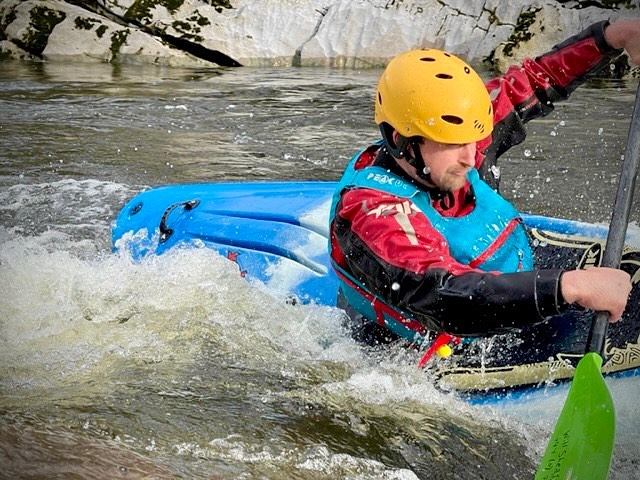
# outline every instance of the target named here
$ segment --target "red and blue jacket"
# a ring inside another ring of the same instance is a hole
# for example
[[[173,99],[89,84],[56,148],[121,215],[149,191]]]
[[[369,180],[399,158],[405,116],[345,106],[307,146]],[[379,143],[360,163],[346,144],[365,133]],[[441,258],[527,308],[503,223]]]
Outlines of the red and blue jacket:
[[[336,192],[330,226],[330,244],[331,260],[341,281],[341,289],[350,304],[371,321],[390,325],[389,317],[400,327],[395,332],[407,338],[407,333],[428,331],[445,332],[460,336],[494,335],[537,323],[562,312],[566,307],[559,288],[562,270],[526,268],[521,271],[511,268],[494,268],[460,256],[460,248],[452,242],[451,232],[440,227],[446,219],[458,219],[473,215],[478,205],[477,187],[468,182],[465,188],[453,193],[430,190],[415,183],[377,143],[357,154]],[[494,109],[494,129],[491,136],[477,143],[476,168],[485,183],[497,189],[499,177],[494,172],[497,158],[509,148],[523,141],[525,137],[524,124],[532,119],[549,114],[553,109],[553,102],[567,98],[579,85],[622,52],[608,46],[603,35],[607,22],[600,22],[553,48],[549,53],[510,68],[504,76],[493,79],[487,83]],[[354,173],[378,169],[424,193],[419,201],[366,181],[352,181]],[[507,228],[504,224],[497,233],[504,235]]]

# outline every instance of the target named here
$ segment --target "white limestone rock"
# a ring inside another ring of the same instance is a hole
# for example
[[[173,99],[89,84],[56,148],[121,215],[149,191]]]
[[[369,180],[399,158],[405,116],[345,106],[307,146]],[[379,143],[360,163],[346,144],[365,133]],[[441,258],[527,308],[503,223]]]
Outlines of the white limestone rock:
[[[181,51],[166,45],[156,38],[133,27],[125,27],[106,18],[60,0],[3,0],[0,4],[0,24],[6,25],[3,30],[7,39],[2,43],[14,45],[18,50],[18,56],[25,57],[20,51],[47,60],[58,60],[149,63],[175,65],[202,65],[203,62]],[[8,45],[2,51],[9,52]]]
[[[296,49],[309,38],[321,16],[319,12],[325,3],[323,0],[232,0],[233,8],[224,7],[216,4],[225,2],[209,2],[201,0],[185,0],[174,10],[159,2],[150,8],[138,8],[140,4],[129,0],[105,0],[104,4],[111,12],[156,32],[171,35],[202,46],[209,50],[221,52],[244,65],[291,65]],[[177,5],[179,1],[169,5]]]
[[[73,58],[94,61],[130,61],[185,65],[214,62],[232,64],[236,61],[244,65],[276,66],[280,65],[360,67],[383,66],[395,55],[410,48],[435,47],[453,51],[475,65],[489,59],[501,70],[527,56],[534,56],[598,20],[637,16],[637,9],[575,8],[578,1],[534,0],[529,2],[496,0],[473,2],[466,0],[98,0],[88,3],[96,11],[92,12],[61,0],[0,0],[0,48],[6,53],[24,56],[22,50],[49,59]],[[37,11],[41,19],[44,7],[65,16],[60,20],[54,13],[40,30],[45,30],[54,23],[47,35],[35,28],[32,12]]]

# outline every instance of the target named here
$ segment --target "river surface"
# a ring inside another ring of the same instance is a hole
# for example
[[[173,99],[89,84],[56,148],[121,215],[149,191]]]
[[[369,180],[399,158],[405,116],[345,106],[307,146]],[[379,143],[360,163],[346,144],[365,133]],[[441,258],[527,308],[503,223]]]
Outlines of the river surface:
[[[140,190],[163,184],[259,180],[336,180],[351,154],[378,136],[372,121],[372,99],[379,70],[279,69],[209,69],[191,70],[130,66],[1,62],[0,67],[0,427],[0,478],[371,479],[531,479],[565,396],[563,389],[552,389],[534,399],[496,405],[479,405],[435,388],[428,376],[415,368],[416,357],[402,349],[371,353],[355,344],[340,328],[340,312],[334,308],[285,304],[241,279],[234,264],[206,250],[177,251],[136,263],[123,254],[111,254],[110,227],[121,206]],[[637,82],[593,79],[548,117],[531,123],[529,139],[501,158],[502,192],[524,211],[600,223],[608,223]],[[639,381],[610,381],[618,417],[618,431],[611,479],[640,479]],[[635,202],[631,221],[639,223],[640,209]]]

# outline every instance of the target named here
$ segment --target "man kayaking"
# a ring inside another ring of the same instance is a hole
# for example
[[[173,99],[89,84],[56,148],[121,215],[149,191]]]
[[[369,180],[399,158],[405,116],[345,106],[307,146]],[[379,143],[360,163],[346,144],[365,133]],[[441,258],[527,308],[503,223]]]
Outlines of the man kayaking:
[[[514,207],[495,191],[499,177],[495,159],[525,138],[524,123],[552,112],[554,101],[565,99],[593,73],[612,62],[625,48],[633,63],[640,64],[640,20],[622,20],[612,23],[601,21],[553,48],[550,52],[512,68],[504,75],[485,84],[469,65],[454,55],[435,49],[412,50],[393,59],[380,78],[375,99],[375,120],[381,131],[382,141],[363,150],[349,163],[334,196],[330,230],[331,260],[340,280],[339,305],[348,312],[355,336],[370,343],[385,342],[401,337],[412,342],[416,333],[443,332],[461,337],[483,337],[527,330],[538,359],[556,353],[539,345],[559,340],[557,330],[565,324],[575,328],[575,316],[586,309],[609,311],[612,323],[621,319],[632,287],[629,274],[621,270],[596,267],[581,270],[578,265],[555,265],[539,250]],[[554,327],[540,333],[537,326],[548,324]]]

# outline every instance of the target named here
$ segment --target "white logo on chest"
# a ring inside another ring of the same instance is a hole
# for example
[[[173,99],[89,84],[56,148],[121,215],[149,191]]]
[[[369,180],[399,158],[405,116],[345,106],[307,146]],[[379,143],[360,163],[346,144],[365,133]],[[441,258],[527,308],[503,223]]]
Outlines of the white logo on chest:
[[[417,245],[418,243],[415,231],[410,221],[410,215],[421,211],[416,205],[406,199],[404,202],[392,204],[383,204],[368,212],[366,216],[375,215],[376,219],[382,216],[393,216],[405,234],[410,244]]]

